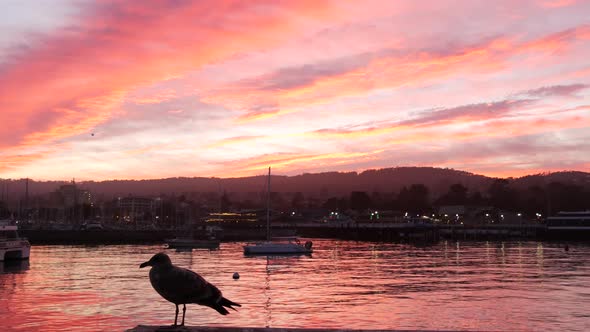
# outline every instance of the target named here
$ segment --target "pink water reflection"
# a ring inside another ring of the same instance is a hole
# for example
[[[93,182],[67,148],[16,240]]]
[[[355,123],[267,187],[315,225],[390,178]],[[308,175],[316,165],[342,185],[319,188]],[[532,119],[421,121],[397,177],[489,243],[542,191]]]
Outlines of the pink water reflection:
[[[526,243],[442,243],[431,247],[323,240],[314,240],[314,256],[279,258],[247,258],[243,256],[240,243],[223,243],[219,251],[167,252],[175,264],[195,270],[221,289],[225,296],[244,305],[238,311],[222,317],[211,309],[193,305],[188,306],[186,321],[189,325],[298,327],[376,329],[516,330],[529,331],[583,331],[590,330],[590,317],[585,310],[590,304],[590,246],[572,245],[567,253],[556,244]],[[86,331],[123,330],[139,324],[172,324],[175,307],[161,298],[152,290],[145,269],[139,269],[138,264],[150,258],[152,254],[163,249],[159,246],[131,246],[34,246],[29,266],[3,268],[0,278],[0,319],[9,331]],[[240,280],[232,280],[233,272],[240,272]]]

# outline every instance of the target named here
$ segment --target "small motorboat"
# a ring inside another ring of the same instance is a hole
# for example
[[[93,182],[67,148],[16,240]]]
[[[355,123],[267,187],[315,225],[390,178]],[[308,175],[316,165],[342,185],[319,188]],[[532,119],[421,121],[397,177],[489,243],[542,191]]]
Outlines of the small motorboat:
[[[31,246],[29,242],[26,238],[21,238],[18,234],[18,227],[14,225],[0,225],[0,261],[17,260],[24,260],[29,259],[30,251]]]
[[[312,253],[312,241],[306,241],[303,245],[298,239],[293,237],[289,238],[275,238],[270,241],[259,242],[247,245],[243,247],[245,255],[308,255]]]
[[[167,248],[174,249],[217,249],[220,245],[220,241],[216,239],[204,239],[182,238],[175,238],[173,239],[167,239],[165,240]]]

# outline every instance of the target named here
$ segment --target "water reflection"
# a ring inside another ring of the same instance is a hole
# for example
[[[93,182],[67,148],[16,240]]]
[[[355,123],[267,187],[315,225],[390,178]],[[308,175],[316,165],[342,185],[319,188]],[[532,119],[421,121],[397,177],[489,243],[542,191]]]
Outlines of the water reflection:
[[[9,273],[23,273],[28,270],[29,270],[30,264],[29,260],[7,260],[9,261],[0,262],[0,274]]]
[[[166,250],[175,264],[195,271],[223,290],[225,296],[243,305],[238,311],[221,317],[214,310],[195,305],[187,311],[186,323],[190,325],[377,329],[506,330],[584,331],[590,329],[590,321],[585,309],[590,305],[590,246],[579,244],[571,247],[567,253],[560,245],[531,242],[488,242],[470,243],[442,242],[434,246],[415,246],[399,244],[381,244],[345,241],[314,240],[314,257],[243,257],[242,243],[223,243],[217,251],[199,250],[180,252]],[[122,246],[33,246],[30,265],[25,261],[16,266],[1,265],[0,284],[0,321],[9,323],[14,330],[77,331],[122,330],[140,324],[167,325],[170,311],[175,308],[152,291],[146,271],[138,268],[139,263],[146,261],[155,253],[163,250],[161,246],[132,245]],[[238,280],[231,278],[236,271],[241,275]]]

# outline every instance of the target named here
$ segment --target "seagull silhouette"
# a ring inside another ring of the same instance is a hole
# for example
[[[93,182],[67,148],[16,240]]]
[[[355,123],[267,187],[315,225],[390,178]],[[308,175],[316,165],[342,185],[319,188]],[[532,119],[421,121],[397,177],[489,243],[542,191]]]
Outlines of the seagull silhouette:
[[[190,270],[173,265],[168,255],[164,253],[157,253],[148,261],[143,263],[138,267],[143,268],[147,266],[152,267],[149,274],[151,284],[158,294],[168,301],[174,303],[176,307],[175,321],[173,326],[177,326],[177,322],[179,311],[179,305],[183,304],[183,310],[182,321],[180,327],[184,325],[185,314],[186,310],[186,304],[193,303],[209,307],[214,309],[222,315],[226,315],[229,313],[225,307],[236,310],[233,306],[241,307],[241,305],[231,301],[224,297],[219,289],[207,281],[198,274]]]

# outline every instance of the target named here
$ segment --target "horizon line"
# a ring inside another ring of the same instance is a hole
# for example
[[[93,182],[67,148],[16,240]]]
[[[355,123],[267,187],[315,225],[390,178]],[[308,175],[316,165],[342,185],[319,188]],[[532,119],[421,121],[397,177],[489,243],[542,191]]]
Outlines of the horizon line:
[[[413,168],[428,169],[447,170],[465,173],[476,176],[481,176],[489,178],[504,179],[516,179],[531,176],[544,176],[559,173],[569,173],[573,172],[590,173],[590,171],[584,170],[563,169],[561,170],[550,170],[539,172],[533,172],[515,176],[497,176],[480,173],[476,173],[460,169],[444,167],[426,166],[397,166],[395,167],[372,168],[361,170],[332,171],[316,172],[307,172],[299,173],[294,175],[276,174],[270,175],[276,177],[293,177],[305,175],[310,175],[332,173],[355,173],[359,175],[366,172],[373,171],[378,171],[390,169],[402,169]],[[255,177],[264,177],[268,175],[262,173],[257,175],[250,175],[229,177],[211,176],[178,176],[154,178],[142,178],[140,179],[128,178],[100,179],[101,180],[88,179],[80,180],[76,181],[74,177],[72,180],[58,179],[35,179],[27,177],[21,178],[0,178],[0,181],[15,181],[28,180],[36,182],[76,182],[80,183],[87,182],[131,181],[153,181],[173,179],[180,179],[184,178],[189,179],[201,178],[206,179],[217,179],[221,180],[228,179],[237,179]]]

